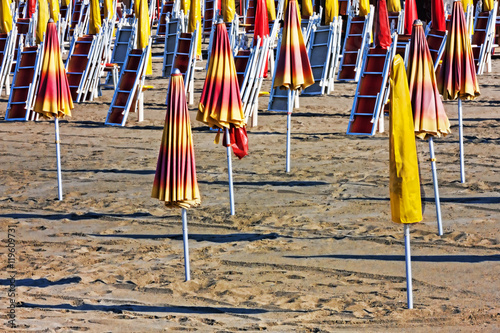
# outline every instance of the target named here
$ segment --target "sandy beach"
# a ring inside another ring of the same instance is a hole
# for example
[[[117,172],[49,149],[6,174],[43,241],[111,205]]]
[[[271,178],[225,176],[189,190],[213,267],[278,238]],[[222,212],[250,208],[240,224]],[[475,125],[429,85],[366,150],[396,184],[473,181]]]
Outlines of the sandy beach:
[[[215,133],[194,118],[206,71],[195,72],[195,103],[190,108],[199,184],[203,204],[188,211],[192,281],[184,282],[184,262],[180,209],[168,209],[159,201],[150,197],[164,121],[167,79],[161,77],[161,59],[153,58],[154,74],[145,81],[155,88],[145,91],[145,120],[139,123],[131,113],[125,128],[104,126],[113,90],[104,90],[102,96],[92,102],[76,104],[71,118],[60,121],[64,200],[57,200],[56,164],[53,121],[4,122],[8,96],[0,96],[0,151],[0,233],[2,241],[1,284],[2,331],[37,332],[234,332],[238,331],[301,332],[492,332],[500,331],[500,99],[500,59],[493,59],[493,72],[479,76],[481,97],[464,103],[464,134],[466,165],[466,184],[460,184],[457,102],[444,102],[452,127],[452,135],[435,140],[444,234],[438,237],[428,142],[417,139],[425,220],[411,227],[414,310],[407,310],[403,226],[391,222],[389,196],[389,145],[387,132],[371,137],[345,135],[356,84],[336,82],[333,94],[320,97],[302,97],[292,117],[292,171],[285,174],[286,114],[267,112],[268,97],[260,97],[258,127],[249,128],[249,155],[241,160],[233,156],[236,216],[229,216],[226,149],[213,143]],[[16,330],[7,327],[9,271],[15,271]],[[17,258],[13,267],[7,265],[8,226],[14,226]],[[263,91],[271,87],[270,77],[264,82]]]

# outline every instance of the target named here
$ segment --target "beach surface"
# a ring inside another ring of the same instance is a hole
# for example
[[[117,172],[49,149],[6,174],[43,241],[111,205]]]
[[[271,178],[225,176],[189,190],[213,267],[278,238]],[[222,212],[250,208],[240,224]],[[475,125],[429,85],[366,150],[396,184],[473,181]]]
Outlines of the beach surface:
[[[336,82],[333,94],[320,97],[302,97],[292,117],[291,172],[285,173],[286,114],[267,111],[268,97],[260,97],[258,126],[248,128],[249,155],[241,160],[232,155],[236,216],[230,216],[226,148],[213,142],[216,134],[195,118],[206,71],[195,72],[195,102],[190,108],[198,179],[202,200],[201,206],[187,210],[192,281],[184,282],[184,259],[180,209],[168,209],[151,194],[166,110],[165,103],[168,80],[161,77],[161,59],[153,58],[154,74],[145,81],[154,88],[144,92],[145,121],[137,122],[135,113],[130,114],[125,128],[103,125],[114,91],[106,90],[95,101],[76,104],[72,117],[60,121],[64,201],[58,201],[53,121],[23,122],[0,122],[0,233],[2,241],[0,306],[3,310],[0,331],[39,332],[233,332],[240,331],[297,332],[500,332],[500,85],[500,59],[493,59],[493,72],[479,76],[481,97],[463,103],[466,183],[460,183],[457,102],[444,102],[453,134],[435,141],[444,235],[438,237],[428,141],[417,140],[425,220],[411,226],[414,310],[407,310],[403,225],[391,222],[389,195],[389,144],[387,131],[373,137],[345,135],[356,84]],[[7,315],[10,270],[16,273],[16,329],[8,328]],[[8,226],[14,226],[16,261],[12,268],[7,263]],[[0,99],[3,120],[7,101],[5,94]],[[262,90],[270,90],[270,78],[265,81]]]

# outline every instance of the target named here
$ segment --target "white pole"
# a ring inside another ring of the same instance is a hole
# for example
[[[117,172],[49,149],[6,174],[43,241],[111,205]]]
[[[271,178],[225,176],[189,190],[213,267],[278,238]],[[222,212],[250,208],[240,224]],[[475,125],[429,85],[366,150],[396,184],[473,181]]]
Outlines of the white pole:
[[[438,229],[438,233],[441,237],[443,235],[443,231],[441,215],[440,202],[440,198],[439,194],[437,174],[436,167],[436,160],[434,151],[433,138],[432,136],[429,136],[429,146],[431,161],[431,167],[433,179],[434,190],[436,210]]]
[[[462,101],[459,97],[458,102],[458,108],[459,128],[459,137],[460,157],[460,179],[461,183],[465,183],[465,178],[464,161],[464,157],[463,136],[463,130],[462,109]]]
[[[55,117],[55,136],[56,150],[57,168],[57,172],[58,192],[58,198],[59,200],[63,200],[62,187],[61,164],[60,153],[60,149],[59,128],[59,124],[58,119],[59,118]]]
[[[293,107],[294,101],[293,94],[291,89],[289,89],[288,92],[288,102],[287,109],[288,107],[287,118],[287,125],[286,146],[286,173],[290,172],[290,145],[291,123],[291,118]]]
[[[182,208],[181,213],[182,219],[183,241],[184,249],[184,253],[185,271],[186,281],[190,281],[190,270],[189,257],[188,236],[187,217],[187,213],[186,209]]]
[[[235,215],[234,199],[233,182],[232,172],[231,153],[230,138],[229,133],[229,129],[225,128],[227,151],[228,175],[229,183],[230,210],[230,215]]]
[[[407,299],[408,309],[413,309],[413,305],[412,282],[411,262],[410,243],[410,233],[409,224],[404,224],[404,229],[405,251],[406,270],[407,288]]]

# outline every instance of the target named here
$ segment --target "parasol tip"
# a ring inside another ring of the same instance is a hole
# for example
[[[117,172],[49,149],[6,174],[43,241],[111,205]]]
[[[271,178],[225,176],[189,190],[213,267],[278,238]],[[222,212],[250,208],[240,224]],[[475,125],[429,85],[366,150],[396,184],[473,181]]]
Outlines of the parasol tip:
[[[54,23],[54,21],[51,17],[48,22],[50,23]]]
[[[177,68],[175,68],[173,72],[174,75],[178,75],[181,74],[180,70]]]
[[[421,25],[422,27],[423,23],[421,20],[417,19],[418,20],[415,20],[413,25],[416,26]]]

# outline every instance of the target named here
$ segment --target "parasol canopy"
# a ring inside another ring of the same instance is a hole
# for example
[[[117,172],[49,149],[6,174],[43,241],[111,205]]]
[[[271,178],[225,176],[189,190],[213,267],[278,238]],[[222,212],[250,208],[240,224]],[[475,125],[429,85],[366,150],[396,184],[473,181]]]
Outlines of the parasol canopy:
[[[333,21],[335,17],[338,17],[339,13],[339,11],[338,0],[325,0],[325,25],[329,25]]]
[[[274,79],[274,87],[280,87],[280,89],[288,89],[295,90],[301,88],[303,89],[315,83],[306,48],[304,42],[297,13],[297,6],[295,0],[290,0],[284,19],[284,24],[278,61],[277,60],[276,76]]]
[[[493,10],[494,6],[494,0],[483,0],[483,11],[489,11]]]
[[[59,19],[60,11],[59,3],[59,0],[49,0],[50,14],[50,18],[52,18],[56,23]]]
[[[221,0],[220,7],[221,5],[221,10],[223,17],[224,22],[232,22],[235,16],[235,1],[233,0]]]
[[[446,23],[443,0],[432,0],[431,12],[432,18],[432,28],[438,31],[446,31]]]
[[[47,24],[49,20],[49,15],[48,4],[47,0],[42,0],[38,2],[37,24],[36,29],[36,43],[39,44],[43,41],[44,35],[46,32]]]
[[[104,18],[110,19],[114,16],[113,0],[104,0],[103,5],[104,14]]]
[[[39,84],[34,107],[34,111],[40,113],[43,117],[48,118],[54,117],[59,118],[66,116],[71,116],[71,110],[73,107],[73,103],[64,65],[62,59],[58,37],[56,23],[51,20],[47,25],[44,46],[42,67],[39,80]]]
[[[417,10],[415,0],[407,0],[405,1],[404,22],[404,35],[411,35],[412,33],[412,29],[414,21],[418,19]]]
[[[388,14],[386,2],[385,0],[378,0],[375,26],[375,36],[374,43],[377,48],[387,49],[391,44],[392,42],[389,24]]]
[[[274,21],[276,18],[276,11],[275,4],[274,0],[266,0],[266,5],[268,18],[269,22]]]
[[[442,59],[442,65],[437,77],[438,85],[438,89],[444,100],[453,100],[459,98],[463,100],[471,100],[480,95],[479,85],[477,80],[476,73],[469,34],[468,35],[464,12],[460,1],[454,1],[451,19],[449,27],[445,50]]]
[[[178,207],[186,209],[200,204],[200,195],[197,181],[194,150],[193,146],[191,128],[182,75],[178,72],[171,75],[167,107],[165,122],[152,191],[152,197],[164,201],[167,207]]]
[[[150,41],[150,34],[151,36],[150,28],[150,24],[148,6],[148,0],[136,0],[141,3],[139,3],[138,8],[138,27],[139,31],[138,36],[138,48],[142,49],[146,48]],[[146,71],[146,75],[152,75],[152,56],[150,51],[148,57]]]
[[[262,45],[262,41],[265,36],[269,36],[269,27],[267,9],[266,4],[266,0],[256,0],[255,20],[254,27],[254,37],[253,41],[255,46],[257,40],[257,36],[261,38],[261,47]]]
[[[90,7],[89,9],[90,13],[89,20],[89,24],[88,22],[89,28],[88,33],[92,35],[98,34],[100,31],[102,23],[101,22],[101,18],[99,0],[90,0]]]
[[[201,1],[192,0],[190,3],[190,7],[188,19],[188,27],[187,32],[192,33],[198,28],[198,42],[197,49],[196,53],[197,57],[201,57],[201,51],[202,45],[201,43],[202,39],[201,8]]]
[[[409,87],[414,119],[414,129],[417,136],[422,139],[427,139],[428,136],[445,136],[450,133],[450,124],[447,116],[437,88],[437,84],[431,54],[426,40],[422,22],[417,20],[413,28],[413,32],[411,38],[408,63],[407,68],[409,79]]]
[[[202,93],[198,109],[197,120],[205,123],[214,128],[228,128],[232,125],[237,128],[245,126],[245,117],[243,111],[236,69],[225,23],[216,23],[214,38],[212,45],[211,55]]]
[[[389,136],[390,148],[390,200],[392,217],[392,221],[396,223],[415,223],[422,221],[422,214],[420,184],[418,168],[418,163],[410,100],[410,96],[404,62],[400,55],[396,55],[393,64],[390,76],[390,132]]]
[[[311,16],[313,15],[313,7],[312,0],[302,0],[301,17],[305,19],[307,19]]]
[[[12,27],[12,21],[13,23],[12,14],[10,8],[10,1],[8,0],[3,0],[1,1],[0,10],[0,33],[8,33],[11,31]]]
[[[388,0],[387,3],[388,11],[391,12],[400,12],[401,10],[401,4],[400,0]]]
[[[359,16],[365,16],[369,14],[370,12],[370,4],[369,0],[359,0]]]

